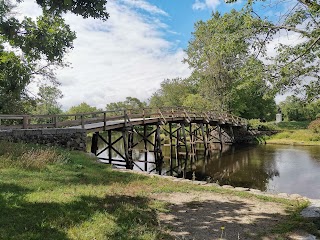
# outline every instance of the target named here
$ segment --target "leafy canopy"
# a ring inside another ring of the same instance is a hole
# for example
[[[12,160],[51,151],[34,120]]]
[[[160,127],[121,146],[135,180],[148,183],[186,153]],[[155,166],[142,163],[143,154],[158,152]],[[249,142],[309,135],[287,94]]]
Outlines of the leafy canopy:
[[[298,41],[294,43],[289,43],[283,42],[277,47],[275,56],[262,55],[266,60],[266,69],[270,74],[268,81],[271,90],[275,93],[283,93],[289,91],[294,91],[305,96],[307,101],[312,101],[319,97],[320,91],[320,76],[319,71],[320,66],[319,62],[320,52],[320,2],[317,0],[272,0],[267,2],[256,0],[247,0],[246,10],[250,17],[246,19],[248,23],[255,22],[259,19],[267,19],[264,21],[260,21],[256,27],[259,29],[264,29],[264,33],[256,35],[257,39],[255,42],[259,42],[265,47],[269,42],[282,35],[287,35],[296,36]],[[280,5],[285,9],[279,18],[275,17],[271,7]],[[261,52],[259,48],[254,50],[257,56],[261,57]],[[226,2],[234,2],[237,0],[230,0]]]
[[[37,0],[37,2],[42,9],[42,15],[36,18],[35,20],[29,17],[25,17],[21,20],[16,17],[15,12],[15,8],[22,0],[2,0],[0,3],[0,113],[20,113],[25,111],[22,103],[28,99],[27,87],[31,82],[42,79],[48,80],[57,85],[57,82],[54,73],[55,68],[67,66],[63,59],[65,54],[73,47],[73,42],[76,37],[76,35],[64,21],[62,14],[69,12],[82,16],[85,18],[91,17],[106,20],[109,16],[106,10],[106,0],[94,0],[90,1],[82,0]]]
[[[268,75],[262,61],[258,59],[252,49],[260,49],[261,52],[265,52],[265,46],[256,40],[256,36],[265,33],[265,30],[257,27],[257,26],[268,23],[260,19],[248,20],[252,17],[246,10],[238,11],[232,10],[231,12],[223,15],[217,12],[212,14],[212,18],[205,22],[201,21],[196,23],[193,35],[186,50],[187,56],[184,61],[192,67],[193,71],[189,79],[197,87],[198,94],[197,98],[200,107],[204,105],[203,100],[207,102],[207,108],[214,109],[220,111],[229,111],[247,118],[270,118],[274,112],[275,106],[273,94],[269,96],[265,95]],[[190,99],[188,101],[190,105]]]

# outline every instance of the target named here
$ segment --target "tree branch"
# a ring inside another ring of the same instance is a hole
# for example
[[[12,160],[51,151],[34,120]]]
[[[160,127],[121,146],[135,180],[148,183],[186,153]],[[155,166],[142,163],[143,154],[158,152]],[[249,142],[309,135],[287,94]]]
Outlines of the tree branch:
[[[275,30],[282,30],[280,29],[291,31],[298,33],[299,33],[305,36],[310,37],[310,33],[309,33],[306,31],[299,29],[296,28],[291,26],[282,25],[274,26],[270,25],[270,26],[265,25],[265,26],[262,27],[269,28]]]
[[[308,53],[319,40],[320,42],[320,36],[317,37],[319,38],[316,38],[314,42],[300,55],[295,58],[291,61],[289,61],[291,62],[285,65],[286,67],[287,65],[292,63],[299,59]]]

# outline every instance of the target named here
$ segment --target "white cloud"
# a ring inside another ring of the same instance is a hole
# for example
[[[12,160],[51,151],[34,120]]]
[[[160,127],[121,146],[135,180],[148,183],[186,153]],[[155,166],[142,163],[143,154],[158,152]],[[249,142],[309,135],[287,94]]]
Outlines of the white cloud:
[[[207,6],[209,7],[207,8],[216,9],[216,7],[220,4],[220,0],[207,0],[205,1]]]
[[[220,4],[220,0],[205,0],[203,1],[199,0],[195,0],[194,4],[192,5],[192,9],[195,10],[203,10],[207,8],[212,9],[210,10],[215,10],[218,5]]]
[[[124,100],[126,96],[132,96],[146,101],[160,85],[161,81],[167,78],[182,77],[187,77],[191,73],[187,65],[182,63],[185,53],[180,49],[175,49],[176,43],[167,41],[164,37],[168,27],[157,16],[166,16],[159,9],[149,4],[143,6],[144,1],[136,1],[134,9],[129,1],[122,1],[108,1],[107,8],[111,17],[105,22],[93,19],[86,19],[70,14],[65,15],[66,21],[77,34],[77,38],[74,43],[74,48],[66,58],[72,67],[59,70],[57,74],[64,97],[61,101],[64,109],[85,102],[103,109],[107,103]],[[147,16],[136,10],[138,6],[149,12]]]
[[[164,11],[156,6],[152,5],[149,3],[143,0],[122,0],[122,2],[128,5],[136,8],[141,9],[150,13],[154,14],[158,14],[168,16],[168,14]]]
[[[196,0],[192,6],[192,9],[195,10],[203,10],[207,7],[205,3],[200,1],[201,0]]]

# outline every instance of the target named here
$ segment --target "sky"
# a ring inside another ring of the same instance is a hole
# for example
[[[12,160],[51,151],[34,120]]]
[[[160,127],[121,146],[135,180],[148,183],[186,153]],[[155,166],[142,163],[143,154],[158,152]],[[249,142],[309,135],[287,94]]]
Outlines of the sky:
[[[65,60],[70,63],[70,67],[57,70],[57,77],[64,96],[60,101],[64,111],[83,102],[104,109],[107,103],[122,101],[128,96],[139,98],[140,100],[147,101],[160,86],[162,80],[180,77],[183,78],[189,76],[191,72],[187,64],[182,62],[186,55],[184,51],[188,47],[188,42],[191,38],[195,23],[200,20],[205,21],[210,18],[212,11],[218,11],[222,13],[228,12],[233,8],[239,9],[244,4],[241,0],[237,3],[227,4],[222,0],[109,0],[106,7],[111,17],[106,21],[87,19],[69,13],[64,16],[66,21],[77,34],[77,38],[74,43],[74,48],[67,55]],[[20,5],[18,11],[21,16],[37,17],[41,12],[34,0],[25,0]],[[279,9],[274,11],[274,17],[278,14]],[[274,47],[269,50],[273,51]]]

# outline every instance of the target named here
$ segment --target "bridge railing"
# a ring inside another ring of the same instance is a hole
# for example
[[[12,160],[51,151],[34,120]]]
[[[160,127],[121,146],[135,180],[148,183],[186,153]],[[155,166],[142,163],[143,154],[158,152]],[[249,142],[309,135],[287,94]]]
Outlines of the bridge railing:
[[[188,121],[194,120],[217,121],[224,123],[231,123],[237,125],[247,125],[247,120],[225,112],[209,111],[201,111],[189,108],[177,107],[165,107],[158,109],[154,108],[132,109],[123,109],[111,111],[106,111],[83,113],[52,115],[0,115],[0,129],[21,129],[52,128],[74,127],[78,126],[83,128],[87,124],[99,123],[104,122],[104,126],[106,126],[107,122],[114,121],[124,121],[125,123],[130,122],[130,119],[140,119],[144,121],[153,118],[159,118],[160,121],[166,122],[175,119],[185,119]]]

